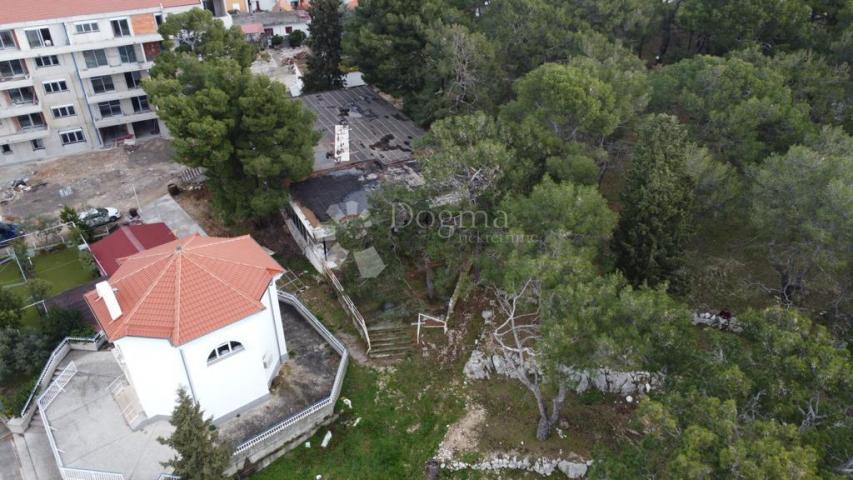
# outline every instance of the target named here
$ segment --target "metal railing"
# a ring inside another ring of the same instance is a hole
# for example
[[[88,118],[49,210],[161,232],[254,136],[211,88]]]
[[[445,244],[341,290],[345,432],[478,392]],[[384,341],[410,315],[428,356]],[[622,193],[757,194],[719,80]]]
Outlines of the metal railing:
[[[41,413],[40,417],[60,474],[63,480],[124,480],[124,476],[118,473],[65,467],[56,444],[55,438],[47,416],[47,408],[78,371],[76,364],[72,361],[66,367],[38,398],[36,402]]]
[[[335,289],[337,296],[342,306],[355,325],[358,332],[367,344],[367,348],[366,352],[369,353],[371,349],[371,341],[365,320],[360,312],[344,289],[334,272],[324,265],[324,271]]]
[[[75,362],[71,361],[50,384],[40,396],[37,401],[39,408],[43,410],[47,408],[64,389],[64,388],[78,371],[77,367]]]
[[[60,342],[52,352],[34,385],[26,402],[20,413],[20,417],[25,417],[32,404],[33,401],[48,373],[52,374],[68,352],[65,347],[69,347],[71,343],[93,343],[97,344],[104,336],[103,332],[99,332],[91,338],[71,337],[67,337]]]
[[[330,345],[341,357],[341,361],[338,367],[334,383],[330,395],[305,409],[291,416],[260,434],[236,447],[234,451],[236,457],[298,425],[325,409],[333,410],[341,391],[343,382],[349,359],[349,354],[345,347],[294,295],[278,290],[278,298],[294,307],[308,322]]]

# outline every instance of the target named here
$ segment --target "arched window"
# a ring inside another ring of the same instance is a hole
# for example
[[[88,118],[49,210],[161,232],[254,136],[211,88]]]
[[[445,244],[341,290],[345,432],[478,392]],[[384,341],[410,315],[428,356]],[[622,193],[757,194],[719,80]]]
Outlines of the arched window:
[[[227,357],[244,349],[243,345],[239,342],[231,341],[222,344],[212,350],[208,357],[208,364],[211,364],[222,359]]]

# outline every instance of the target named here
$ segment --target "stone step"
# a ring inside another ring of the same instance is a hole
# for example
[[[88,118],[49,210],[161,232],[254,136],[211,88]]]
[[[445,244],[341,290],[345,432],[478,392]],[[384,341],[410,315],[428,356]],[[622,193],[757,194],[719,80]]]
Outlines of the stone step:
[[[400,338],[384,339],[375,339],[371,338],[371,348],[374,349],[390,346],[410,346],[414,344],[414,339],[406,337],[405,338],[401,337]]]
[[[413,350],[413,345],[406,345],[404,346],[388,347],[372,348],[369,354],[370,357],[375,358],[386,358],[391,357],[402,356]]]

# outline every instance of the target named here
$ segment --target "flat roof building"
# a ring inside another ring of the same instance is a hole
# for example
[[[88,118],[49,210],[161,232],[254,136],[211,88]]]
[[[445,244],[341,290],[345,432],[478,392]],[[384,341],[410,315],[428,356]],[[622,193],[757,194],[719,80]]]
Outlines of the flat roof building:
[[[245,8],[244,0],[3,0],[0,10],[0,165],[73,154],[115,145],[123,139],[165,135],[166,129],[151,107],[141,85],[160,50],[162,38],[156,30],[166,16],[196,8],[206,8],[230,27],[231,18],[227,10]]]

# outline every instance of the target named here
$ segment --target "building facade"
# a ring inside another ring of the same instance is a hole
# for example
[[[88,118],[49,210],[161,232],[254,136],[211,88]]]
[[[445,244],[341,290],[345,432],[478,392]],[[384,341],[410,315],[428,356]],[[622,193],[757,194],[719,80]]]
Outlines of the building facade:
[[[140,82],[145,78],[161,48],[162,38],[156,31],[166,16],[196,8],[206,8],[230,27],[231,18],[227,10],[242,3],[227,0],[79,0],[64,2],[41,0],[4,0],[0,12],[0,165],[23,162],[111,147],[126,138],[168,135],[165,128],[149,104]]]
[[[109,280],[98,283],[95,289],[84,296],[100,326],[115,347],[113,352],[146,418],[170,416],[175,405],[177,388],[183,388],[199,403],[206,414],[217,420],[245,409],[269,397],[271,383],[288,357],[276,285],[284,270],[251,237],[219,238],[196,235],[164,244],[125,258]]]

